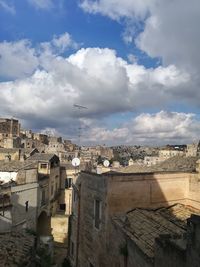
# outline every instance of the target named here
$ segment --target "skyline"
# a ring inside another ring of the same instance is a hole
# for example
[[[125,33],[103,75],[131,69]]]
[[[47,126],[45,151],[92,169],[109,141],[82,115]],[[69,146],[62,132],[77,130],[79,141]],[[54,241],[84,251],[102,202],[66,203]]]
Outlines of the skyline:
[[[200,58],[198,51],[200,40],[198,25],[200,21],[200,3],[196,0],[188,1],[174,0],[170,1],[158,0],[125,0],[75,1],[27,0],[22,3],[18,1],[8,1],[0,0],[0,97],[1,105],[0,112],[1,116],[13,116],[19,119],[24,127],[45,132],[48,131],[71,138],[77,135],[79,113],[74,109],[73,104],[79,104],[89,108],[81,112],[82,116],[81,121],[84,132],[82,140],[85,144],[104,144],[108,145],[123,144],[175,144],[189,143],[199,138],[200,124],[199,110]]]

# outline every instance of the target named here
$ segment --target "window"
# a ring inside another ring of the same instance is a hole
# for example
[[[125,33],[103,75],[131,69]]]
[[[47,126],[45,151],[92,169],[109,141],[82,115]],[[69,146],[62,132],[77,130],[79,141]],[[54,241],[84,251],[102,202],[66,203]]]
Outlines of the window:
[[[77,191],[73,190],[73,201],[76,202],[76,192]]]
[[[41,169],[47,169],[48,164],[46,163],[41,163],[40,166]]]
[[[45,194],[45,190],[43,190],[42,193],[41,206],[45,204],[46,200]]]
[[[70,255],[73,259],[74,255],[74,243],[71,239],[70,246]]]
[[[60,204],[60,210],[61,210],[65,211],[66,209],[66,204]]]
[[[51,195],[53,195],[54,191],[54,184],[52,182],[51,187]]]
[[[66,178],[65,181],[65,188],[71,188],[72,186],[72,178]]]
[[[99,229],[100,228],[101,218],[101,201],[96,199],[94,202],[94,224],[95,228]]]

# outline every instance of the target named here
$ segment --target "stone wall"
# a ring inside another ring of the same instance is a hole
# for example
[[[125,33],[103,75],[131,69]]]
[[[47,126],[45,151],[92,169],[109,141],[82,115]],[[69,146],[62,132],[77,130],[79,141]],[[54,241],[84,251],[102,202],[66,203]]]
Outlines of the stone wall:
[[[113,222],[111,222],[112,227],[110,229],[110,234],[108,239],[107,252],[107,256],[106,254],[107,261],[106,266],[113,267],[133,267],[131,266],[138,267],[151,267],[153,266],[153,262],[149,260],[145,254],[129,239],[126,236],[122,231],[123,230],[119,227]]]
[[[66,247],[67,246],[68,234],[68,216],[64,215],[56,214],[55,216],[51,217],[51,222],[52,234],[55,242],[59,243],[61,245]]]
[[[73,255],[70,256],[72,265],[76,266],[76,260],[78,256],[79,266],[88,266],[90,263],[95,266],[108,266],[112,267],[116,266],[124,266],[124,262],[125,258],[120,255],[120,250],[119,245],[127,244],[129,256],[127,260],[127,266],[153,266],[153,263],[148,261],[142,253],[138,251],[133,242],[129,243],[119,229],[114,229],[111,220],[111,216],[122,214],[137,207],[146,208],[154,208],[172,205],[176,203],[180,203],[193,206],[200,209],[200,198],[199,194],[200,188],[199,176],[198,172],[194,173],[180,172],[124,174],[118,173],[111,173],[99,175],[92,173],[82,172],[75,186],[79,190],[75,199],[72,220],[72,226],[70,238],[73,243]],[[96,229],[94,225],[94,203],[95,199],[101,200],[101,215],[100,228]],[[180,262],[184,259],[182,251],[177,251],[172,254],[171,260],[178,257],[173,266],[180,266]],[[169,257],[171,248],[170,245],[164,256],[162,249],[157,251],[164,257]],[[157,266],[166,266],[159,263],[159,256]],[[78,212],[80,204],[80,213]]]
[[[145,173],[147,174],[121,175],[111,175],[107,178],[109,182],[108,183],[108,199],[107,199],[109,210],[109,214],[112,215],[113,214],[124,213],[136,207],[157,207],[170,205],[178,202],[183,204],[186,203],[188,188],[188,182],[190,175],[189,173],[167,173],[151,174]]]
[[[23,224],[25,223],[27,228],[36,229],[37,221],[37,211],[39,194],[38,193],[39,188],[37,183],[32,183],[30,184],[26,184],[12,187],[11,189],[12,217],[13,226],[15,226],[19,224]]]
[[[78,230],[79,228],[79,239],[77,236],[76,228],[73,237],[75,244],[77,241],[77,237],[79,240],[79,247],[78,254],[79,266],[89,266],[89,263],[93,264],[95,267],[99,262],[100,266],[106,266],[105,256],[104,258],[106,247],[106,235],[106,219],[107,221],[106,212],[106,205],[105,201],[106,197],[106,193],[105,180],[98,176],[95,180],[95,184],[87,175],[84,175],[82,181],[79,198],[80,198],[80,217],[76,220],[79,225]],[[102,214],[99,229],[95,228],[94,223],[94,202],[95,198],[101,201]],[[76,201],[78,203],[78,196]],[[73,257],[76,258],[77,254]]]
[[[187,204],[198,209],[200,209],[200,193],[199,195],[200,189],[200,178],[199,173],[194,173],[196,174],[191,174],[189,180],[189,187],[187,199]]]
[[[169,267],[167,266],[174,267],[186,267],[186,251],[185,249],[175,245],[175,242],[170,242],[170,237],[168,236],[161,236],[160,238],[156,239],[155,246],[155,267]]]

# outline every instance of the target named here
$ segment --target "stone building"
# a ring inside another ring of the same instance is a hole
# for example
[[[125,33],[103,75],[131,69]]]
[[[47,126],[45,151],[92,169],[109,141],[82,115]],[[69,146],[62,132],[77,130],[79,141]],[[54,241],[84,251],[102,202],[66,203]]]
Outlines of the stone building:
[[[160,149],[159,152],[159,158],[164,159],[166,159],[177,156],[183,156],[185,155],[185,151],[179,150],[180,149],[166,148],[162,148],[164,149]],[[197,156],[195,155],[190,155],[193,156]]]
[[[60,191],[60,171],[59,160],[57,156],[44,154],[42,155],[38,153],[27,160],[23,162],[19,161],[8,162],[0,161],[0,179],[1,183],[0,188],[1,201],[0,208],[1,208],[0,215],[1,222],[0,227],[0,231],[3,231],[8,225],[12,229],[17,227],[22,228],[30,228],[36,231],[39,234],[51,235],[51,231],[50,218],[56,213]],[[5,195],[7,199],[5,204]]]
[[[166,160],[166,158],[154,156],[145,156],[144,159],[143,163],[148,166],[156,165],[157,164],[165,160]]]
[[[161,264],[160,255],[168,255],[168,258],[174,257],[174,266],[182,266],[177,262],[181,262],[181,257],[175,257],[176,253],[184,250],[181,255],[194,254],[193,260],[197,257],[196,252],[191,250],[193,245],[189,247],[182,247],[182,243],[178,239],[183,238],[190,229],[186,225],[186,220],[193,214],[200,214],[200,200],[199,193],[200,191],[198,159],[194,157],[188,158],[176,157],[164,162],[159,167],[153,169],[140,167],[134,171],[134,166],[130,166],[121,170],[121,172],[110,172],[99,175],[89,172],[82,172],[73,188],[73,213],[70,220],[71,231],[69,247],[69,256],[72,266],[99,266],[120,266],[137,266],[172,266],[165,263]],[[170,252],[170,245],[168,251],[160,244],[165,241],[174,243],[177,248],[174,252]],[[151,249],[155,245],[157,249],[153,256],[151,253]],[[167,241],[161,235],[172,234]],[[153,229],[159,230],[153,234]],[[139,231],[143,226],[144,230]],[[146,217],[146,223],[143,222]],[[145,236],[149,234],[149,238]]]
[[[19,121],[15,119],[1,118],[0,119],[0,135],[1,139],[3,137],[19,137],[20,135],[20,125]]]
[[[110,242],[109,266],[123,266],[124,262],[126,262],[126,266],[162,267],[173,266],[178,266],[182,267],[187,266],[196,266],[194,265],[188,265],[186,261],[189,261],[191,256],[189,252],[192,247],[190,230],[191,232],[191,227],[186,223],[193,220],[192,214],[200,215],[200,211],[185,205],[180,204],[176,204],[166,208],[152,209],[137,208],[130,211],[123,216],[117,216],[113,218],[112,225],[112,231],[109,240],[115,240],[115,242]],[[199,224],[198,227],[200,227],[200,216],[198,216],[199,220]],[[115,253],[118,249],[119,253]]]
[[[35,140],[39,141],[39,142],[47,145],[49,143],[48,138],[49,137],[45,134],[39,133],[33,133],[33,138],[31,139]]]
[[[200,156],[200,142],[195,142],[197,143],[189,144],[187,145],[186,154],[186,156],[190,157],[191,156]]]
[[[8,138],[4,138],[2,142],[2,147],[5,148],[9,149],[12,148],[10,149],[15,148],[20,148],[21,146],[21,138],[19,137],[6,137]]]
[[[7,138],[19,137],[20,135],[20,124],[18,120],[5,118],[0,118],[0,147],[3,147],[4,139]]]
[[[35,147],[34,149],[32,148],[28,149],[30,148],[22,149],[24,148],[0,148],[0,162],[1,160],[14,161],[18,161],[22,160],[22,161],[28,158],[34,154],[39,152],[38,151]]]
[[[21,266],[26,267],[30,266],[30,262],[33,262],[34,251],[35,243],[35,239],[33,235],[29,234],[25,231],[20,232],[14,231],[15,232],[5,233],[0,235],[0,266],[4,267],[8,267]]]

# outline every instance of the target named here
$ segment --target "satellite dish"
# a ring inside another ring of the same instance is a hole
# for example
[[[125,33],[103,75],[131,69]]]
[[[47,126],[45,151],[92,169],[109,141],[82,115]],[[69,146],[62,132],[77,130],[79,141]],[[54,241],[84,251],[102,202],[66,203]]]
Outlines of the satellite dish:
[[[75,167],[79,166],[80,164],[80,159],[78,158],[74,158],[72,161],[72,165]]]
[[[106,167],[109,167],[110,163],[108,160],[104,160],[103,164],[105,168]]]

